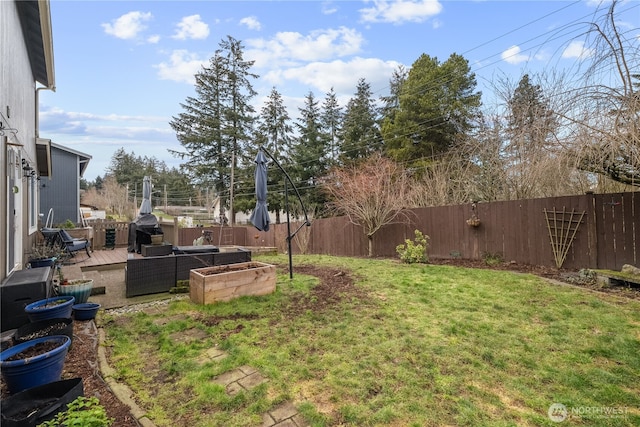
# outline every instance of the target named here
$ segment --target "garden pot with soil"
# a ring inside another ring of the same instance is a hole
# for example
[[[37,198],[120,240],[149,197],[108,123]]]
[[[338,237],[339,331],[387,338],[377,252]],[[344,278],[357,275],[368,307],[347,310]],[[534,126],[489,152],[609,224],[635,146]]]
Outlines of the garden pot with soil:
[[[71,341],[66,335],[39,338],[25,342],[9,348],[0,354],[0,371],[10,393],[17,393],[23,390],[60,380],[65,360]]]
[[[71,318],[72,306],[75,302],[75,298],[72,296],[58,296],[56,297],[48,298],[43,300],[39,300],[25,306],[25,311],[31,323],[43,320],[57,318]]]
[[[24,390],[2,400],[0,410],[2,427],[34,427],[54,418],[58,412],[66,411],[66,405],[80,396],[84,396],[84,389],[81,377],[52,382]]]
[[[20,327],[14,332],[13,339],[14,344],[19,344],[33,339],[56,335],[63,335],[68,336],[73,343],[73,319],[69,318],[55,318],[53,319],[47,319],[35,322],[28,323]]]
[[[63,282],[58,284],[56,290],[58,296],[74,296],[76,304],[82,303],[86,303],[91,293],[94,283],[92,279],[74,279],[72,280],[66,280]]]
[[[74,319],[80,321],[90,320],[94,319],[101,305],[97,303],[82,303],[80,304],[76,304],[72,306]]]

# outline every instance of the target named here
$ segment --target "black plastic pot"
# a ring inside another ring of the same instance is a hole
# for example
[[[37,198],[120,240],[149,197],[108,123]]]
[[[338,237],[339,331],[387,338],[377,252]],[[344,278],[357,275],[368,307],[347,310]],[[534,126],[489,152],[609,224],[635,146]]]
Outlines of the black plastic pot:
[[[53,419],[57,413],[66,410],[66,405],[84,394],[82,378],[74,378],[49,383],[22,391],[2,400],[0,410],[2,427],[34,427],[46,421]]]
[[[13,335],[13,339],[14,343],[21,343],[29,340],[46,336],[57,335],[67,335],[73,343],[73,319],[69,318],[55,318],[53,319],[47,319],[26,324],[18,328]]]

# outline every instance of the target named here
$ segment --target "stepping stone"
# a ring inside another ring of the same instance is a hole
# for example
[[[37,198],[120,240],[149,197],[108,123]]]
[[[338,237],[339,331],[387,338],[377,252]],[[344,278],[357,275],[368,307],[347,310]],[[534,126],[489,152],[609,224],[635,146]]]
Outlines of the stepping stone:
[[[219,384],[226,385],[225,386],[237,381],[242,378],[247,377],[240,369],[235,369],[224,373],[215,378],[214,382]]]
[[[229,395],[233,396],[239,393],[240,392],[246,390],[237,382],[232,382],[226,386],[226,391]]]
[[[272,418],[277,422],[279,422],[292,417],[299,413],[298,412],[294,405],[290,402],[285,402],[279,406],[269,412]]]
[[[247,365],[242,365],[244,366],[240,366],[238,369],[245,373],[246,375],[250,375],[257,372],[257,370],[256,369],[252,367]]]
[[[219,349],[215,348],[211,348],[206,350],[204,354],[196,359],[197,364],[202,364],[206,363],[210,361],[219,361],[227,357],[227,353]]]
[[[255,387],[267,381],[264,377],[257,372],[254,373],[243,378],[237,381],[239,384],[246,389],[250,389]]]

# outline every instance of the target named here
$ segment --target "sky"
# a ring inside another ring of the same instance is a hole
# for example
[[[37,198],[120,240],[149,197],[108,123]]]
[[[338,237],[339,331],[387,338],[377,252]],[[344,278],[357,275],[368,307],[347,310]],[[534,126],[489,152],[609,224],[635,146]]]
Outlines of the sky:
[[[251,101],[258,113],[273,87],[283,96],[290,116],[295,119],[309,91],[321,101],[333,87],[343,108],[354,94],[360,77],[369,83],[375,98],[388,94],[390,76],[400,65],[409,68],[423,53],[444,63],[454,52],[468,60],[486,104],[495,102],[495,83],[499,78],[517,82],[524,73],[572,72],[594,53],[585,38],[590,23],[605,12],[609,3],[589,0],[485,1],[390,0],[288,1],[183,1],[157,0],[137,1],[51,0],[56,91],[40,91],[40,137],[92,157],[83,177],[90,182],[105,174],[117,149],[139,156],[153,157],[175,168],[181,163],[169,151],[182,149],[169,122],[184,111],[181,104],[195,95],[195,74],[207,64],[222,40],[230,36],[243,42],[245,60],[255,61],[251,71],[260,77],[251,83],[258,94]],[[618,5],[618,26],[640,43],[640,1],[625,1]]]

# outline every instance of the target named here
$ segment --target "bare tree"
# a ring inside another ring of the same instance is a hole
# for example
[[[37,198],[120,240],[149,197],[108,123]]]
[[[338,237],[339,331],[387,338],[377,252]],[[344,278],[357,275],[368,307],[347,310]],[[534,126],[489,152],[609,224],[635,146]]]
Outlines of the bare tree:
[[[294,237],[296,244],[299,249],[301,254],[306,254],[308,249],[311,237],[311,227],[304,226],[298,230]],[[316,216],[317,206],[313,205],[307,213],[307,218],[311,223]],[[294,228],[298,229],[299,224]]]
[[[638,67],[640,66],[640,48],[635,29],[629,32],[623,32],[617,22],[616,9],[622,2],[614,0],[597,22],[590,23],[584,58],[589,60],[589,65],[581,77],[584,84],[566,93],[564,109],[562,111],[563,118],[574,125],[571,148],[578,167],[583,170],[606,176],[613,180],[627,185],[640,186],[640,99]]]
[[[119,185],[114,177],[110,176],[104,180],[103,187],[101,194],[104,200],[104,204],[110,212],[119,217],[126,217],[129,211],[131,206],[128,200],[126,187]]]
[[[409,207],[438,206],[466,203],[473,199],[473,165],[453,151],[443,157],[431,162],[419,174],[415,174],[409,191]]]
[[[400,216],[406,215],[410,182],[405,170],[396,163],[376,152],[367,159],[355,165],[335,168],[330,172],[323,187],[331,200],[330,204],[338,213],[345,214],[352,223],[363,227],[368,239],[368,250],[369,256],[373,256],[373,237],[377,231],[387,225],[398,221]]]

